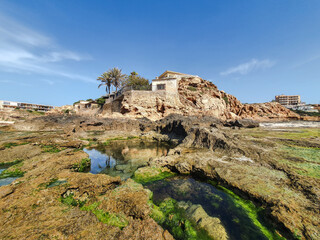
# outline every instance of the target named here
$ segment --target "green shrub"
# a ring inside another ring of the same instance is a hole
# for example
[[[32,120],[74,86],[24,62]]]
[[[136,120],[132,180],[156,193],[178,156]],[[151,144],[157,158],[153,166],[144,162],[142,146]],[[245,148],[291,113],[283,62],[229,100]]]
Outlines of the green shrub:
[[[226,97],[223,97],[223,99],[227,105],[229,104],[229,100],[228,97],[224,96]]]
[[[301,110],[291,110],[294,112],[302,116],[320,116],[320,112],[319,110],[316,112],[309,112]]]
[[[187,89],[191,91],[197,91],[197,88],[191,86],[190,85]]]
[[[104,105],[106,100],[103,98],[99,98],[97,100],[96,98],[96,102],[101,106]]]

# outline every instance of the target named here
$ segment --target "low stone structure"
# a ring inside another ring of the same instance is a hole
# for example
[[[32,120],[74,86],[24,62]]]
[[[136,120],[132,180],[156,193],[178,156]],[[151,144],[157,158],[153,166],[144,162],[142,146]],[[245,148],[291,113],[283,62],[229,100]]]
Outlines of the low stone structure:
[[[99,109],[100,105],[94,101],[84,101],[83,100],[79,101],[80,102],[74,104],[74,108],[73,106],[75,112],[79,114],[80,113],[84,113],[87,109],[88,111],[91,110],[95,110]]]

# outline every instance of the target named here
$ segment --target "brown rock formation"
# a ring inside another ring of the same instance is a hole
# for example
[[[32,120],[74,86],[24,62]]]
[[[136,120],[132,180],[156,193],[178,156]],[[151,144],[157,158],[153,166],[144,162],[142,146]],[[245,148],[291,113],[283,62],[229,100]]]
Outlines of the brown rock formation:
[[[157,120],[174,113],[180,114],[186,116],[212,116],[224,120],[234,120],[247,118],[262,121],[300,119],[299,115],[293,112],[277,103],[243,104],[235,97],[222,91],[218,90],[217,86],[210,82],[197,77],[191,77],[189,78],[182,78],[179,82],[178,94],[175,94],[163,91],[152,92],[148,91],[132,91],[126,92],[123,98],[119,103],[118,109],[124,116],[133,117],[146,117],[152,120]],[[102,111],[102,117],[111,116],[112,111]]]

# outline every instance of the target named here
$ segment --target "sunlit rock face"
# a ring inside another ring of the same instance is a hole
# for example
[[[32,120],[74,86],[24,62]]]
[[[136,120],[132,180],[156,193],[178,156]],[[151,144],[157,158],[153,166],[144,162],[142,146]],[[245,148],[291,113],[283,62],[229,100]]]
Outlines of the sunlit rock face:
[[[130,91],[125,93],[123,98],[117,106],[104,107],[100,116],[110,116],[121,113],[122,116],[133,117],[145,117],[153,120],[157,120],[167,116],[173,113],[180,114],[186,116],[212,116],[224,120],[233,120],[246,118],[264,121],[273,120],[299,119],[299,115],[289,110],[277,103],[247,104],[242,104],[237,98],[218,89],[217,86],[210,82],[197,77],[183,77],[178,82],[178,86],[177,91]]]

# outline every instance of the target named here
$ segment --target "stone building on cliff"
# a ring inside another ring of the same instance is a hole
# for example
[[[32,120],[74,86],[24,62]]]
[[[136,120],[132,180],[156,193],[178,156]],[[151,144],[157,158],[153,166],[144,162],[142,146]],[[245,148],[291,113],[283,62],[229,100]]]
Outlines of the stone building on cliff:
[[[164,91],[173,93],[177,93],[178,91],[178,82],[183,78],[199,78],[200,80],[200,77],[198,76],[187,74],[171,71],[167,70],[158,77],[152,80],[152,91]]]

